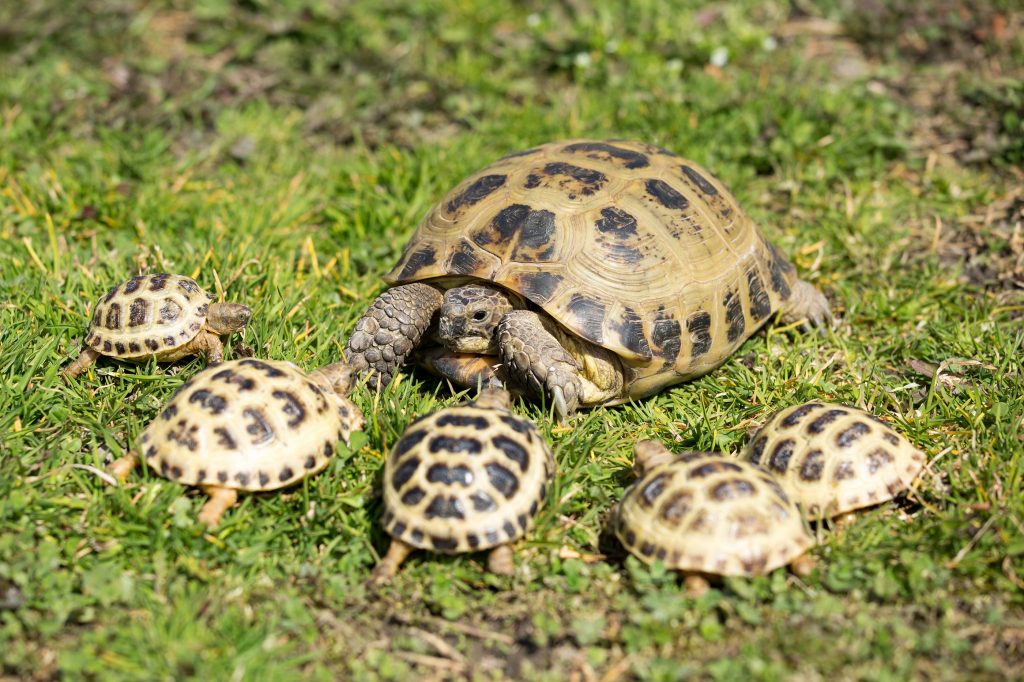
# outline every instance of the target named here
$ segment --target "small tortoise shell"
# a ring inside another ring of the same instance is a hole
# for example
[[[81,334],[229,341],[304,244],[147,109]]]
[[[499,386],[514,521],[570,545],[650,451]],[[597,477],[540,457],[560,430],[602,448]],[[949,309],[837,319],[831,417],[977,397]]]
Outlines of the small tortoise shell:
[[[479,406],[470,402],[432,413],[411,423],[387,457],[384,472],[384,527],[389,534],[415,547],[445,553],[461,553],[488,549],[517,539],[526,533],[545,498],[555,471],[555,462],[551,451],[533,423],[505,409]]]
[[[661,560],[671,569],[722,575],[750,576],[765,573],[789,563],[804,553],[813,544],[796,507],[770,474],[758,466],[715,453],[687,452],[666,463],[653,467],[627,489],[615,510],[612,529],[627,549],[645,563]]]
[[[749,442],[743,456],[750,461],[760,464],[777,475],[782,486],[811,519],[829,518],[848,511],[886,501],[908,486],[923,468],[926,457],[903,436],[873,415],[852,406],[819,402],[811,402],[788,408],[774,414]]]
[[[89,347],[105,355],[128,360],[155,357],[159,360],[175,360],[175,352],[195,337],[204,325],[213,295],[203,290],[191,278],[173,274],[161,273],[135,277],[112,288],[96,305],[85,342]]]
[[[362,415],[354,404],[317,384],[291,362],[241,358],[204,369],[183,385],[140,437],[140,450],[148,466],[171,480],[191,485],[206,484],[251,491],[271,490],[287,486],[327,467],[339,438],[347,444],[351,432],[362,427]]]
[[[614,353],[624,360],[627,396],[640,397],[714,369],[789,299],[796,277],[794,267],[762,234],[722,183],[703,168],[664,149],[634,141],[567,140],[548,144],[502,158],[465,180],[437,204],[421,222],[394,269],[384,278],[392,285],[428,280],[446,286],[471,279],[492,281],[525,297],[574,334]]]

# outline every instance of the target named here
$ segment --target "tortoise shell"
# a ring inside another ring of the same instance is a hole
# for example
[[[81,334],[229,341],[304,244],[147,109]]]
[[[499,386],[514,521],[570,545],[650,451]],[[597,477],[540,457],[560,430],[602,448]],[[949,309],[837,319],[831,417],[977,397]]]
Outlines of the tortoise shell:
[[[339,438],[347,444],[351,432],[362,427],[363,418],[356,405],[312,381],[293,363],[267,360],[241,359],[206,368],[183,385],[141,436],[141,452],[148,466],[171,480],[190,485],[209,484],[249,491],[271,490],[287,486],[323,469],[329,462]]]
[[[659,560],[672,569],[722,575],[750,576],[765,573],[789,563],[804,553],[813,543],[804,526],[798,509],[771,475],[759,466],[714,453],[689,452],[652,468],[627,489],[615,511],[612,528],[625,547],[646,564]]]
[[[571,332],[620,356],[626,369],[626,396],[641,396],[714,369],[790,298],[796,270],[739,207],[731,193],[709,171],[664,149],[633,141],[574,140],[551,143],[503,158],[465,180],[435,206],[420,223],[395,268],[384,277],[390,285],[430,280],[447,287],[472,279],[492,281],[525,297]]]
[[[743,457],[765,467],[776,474],[789,496],[802,506],[809,518],[820,519],[835,516],[851,510],[886,501],[908,486],[924,466],[925,456],[902,435],[870,413],[850,406],[819,402],[810,402],[785,409],[774,414],[748,443]]]
[[[128,360],[155,357],[159,360],[175,360],[177,351],[195,337],[205,324],[210,303],[214,300],[214,296],[200,288],[192,278],[174,274],[160,273],[135,277],[112,288],[96,305],[85,341],[86,345],[104,355]]]
[[[449,554],[484,550],[513,541],[524,535],[545,499],[555,471],[555,461],[547,444],[533,423],[502,408],[481,406],[472,401],[432,413],[411,423],[388,455],[384,470],[384,529],[392,536],[414,547]]]

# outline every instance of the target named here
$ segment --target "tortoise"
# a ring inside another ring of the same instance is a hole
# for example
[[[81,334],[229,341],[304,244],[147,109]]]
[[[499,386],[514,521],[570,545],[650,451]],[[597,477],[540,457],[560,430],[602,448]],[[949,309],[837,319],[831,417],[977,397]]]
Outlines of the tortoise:
[[[392,539],[388,552],[375,568],[370,582],[380,584],[393,577],[402,561],[416,548],[451,554],[489,550],[488,569],[495,574],[509,575],[515,572],[511,544],[526,533],[545,498],[556,469],[553,454],[533,422],[509,412],[510,393],[498,388],[484,387],[475,400],[436,411],[411,423],[388,455],[384,469],[384,503],[383,526]]]
[[[344,363],[331,364],[307,374],[290,362],[245,358],[206,368],[185,383],[144,431],[139,440],[139,448],[111,464],[108,471],[123,482],[138,463],[140,451],[148,466],[172,481],[200,487],[209,497],[197,519],[211,527],[217,526],[224,512],[237,501],[237,491],[269,491],[289,486],[326,468],[340,439],[347,444],[351,433],[361,428],[364,419],[358,408],[345,397],[353,384],[354,372]]]
[[[926,456],[904,437],[872,414],[851,406],[822,402],[809,402],[784,409],[774,414],[747,444],[743,456],[750,461],[760,464],[776,474],[788,495],[801,506],[809,519],[818,520],[839,516],[856,509],[886,501],[907,487],[923,468]]]
[[[345,357],[365,373],[377,372],[382,386],[422,347],[427,366],[461,386],[502,383],[495,365],[535,397],[545,396],[563,418],[582,405],[612,404],[651,394],[713,370],[777,311],[784,321],[823,326],[832,318],[828,301],[814,286],[797,278],[794,267],[747,216],[724,185],[703,168],[664,149],[634,141],[569,140],[549,143],[503,158],[466,179],[429,211],[411,238],[396,266],[384,278],[389,286],[358,321],[345,349]]]
[[[144,362],[154,358],[159,361],[174,361],[187,356],[204,353],[209,364],[216,364],[223,359],[223,346],[220,337],[242,329],[251,317],[251,308],[241,304],[214,302],[214,296],[200,288],[192,278],[167,272],[134,277],[113,287],[96,305],[85,341],[85,347],[78,356],[63,372],[66,378],[76,378],[101,356],[108,356],[133,362]]]
[[[610,516],[611,529],[627,550],[647,565],[659,559],[669,568],[683,572],[687,591],[696,596],[708,589],[707,577],[712,575],[749,576],[763,574],[790,563],[795,573],[806,574],[813,568],[813,561],[804,553],[813,543],[797,508],[772,475],[759,466],[717,453],[692,451],[674,455],[659,441],[647,440],[635,444],[635,465],[640,477],[625,492]]]

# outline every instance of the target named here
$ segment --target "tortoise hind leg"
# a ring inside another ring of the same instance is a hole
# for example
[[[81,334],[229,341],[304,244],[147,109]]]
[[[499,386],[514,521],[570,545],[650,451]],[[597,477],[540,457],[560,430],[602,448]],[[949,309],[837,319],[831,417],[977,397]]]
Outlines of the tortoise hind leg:
[[[127,478],[130,473],[139,463],[139,458],[137,454],[133,452],[129,453],[111,463],[107,468],[108,472],[120,482],[123,483]]]
[[[211,528],[215,528],[219,523],[224,513],[237,502],[237,493],[236,489],[212,485],[201,486],[209,498],[198,515],[197,520]]]
[[[73,362],[64,369],[61,374],[66,379],[72,379],[77,377],[94,364],[101,354],[87,345],[80,353]]]
[[[369,582],[373,585],[380,585],[388,582],[396,573],[400,565],[415,548],[397,538],[393,538],[387,553],[381,560],[374,569],[371,575]]]
[[[431,325],[443,299],[442,293],[434,287],[423,283],[413,283],[392,288],[380,294],[367,311],[359,320],[344,350],[344,358],[362,373],[378,372],[381,386],[388,385],[399,367],[405,364],[408,355],[419,343]]]
[[[786,324],[802,321],[805,329],[813,327],[821,329],[831,324],[833,318],[828,300],[819,290],[809,283],[802,280],[796,280],[791,288],[791,296],[786,302],[781,312],[781,321]]]
[[[496,575],[509,576],[513,575],[515,570],[515,566],[513,557],[514,553],[510,545],[505,544],[494,547],[489,553],[487,560],[488,570]]]
[[[816,558],[808,554],[803,554],[792,561],[790,567],[793,573],[798,576],[804,577],[808,576],[813,572],[817,565]]]
[[[710,589],[710,582],[702,575],[695,572],[688,572],[684,574],[684,587],[688,597],[697,598],[707,593]]]
[[[532,311],[518,310],[505,314],[497,329],[499,355],[510,377],[518,381],[535,396],[546,395],[554,406],[559,417],[563,419],[575,412],[581,404],[598,404],[614,399],[621,394],[623,383],[621,369],[612,360],[608,352],[593,345],[577,349],[582,365],[545,326],[540,316]]]

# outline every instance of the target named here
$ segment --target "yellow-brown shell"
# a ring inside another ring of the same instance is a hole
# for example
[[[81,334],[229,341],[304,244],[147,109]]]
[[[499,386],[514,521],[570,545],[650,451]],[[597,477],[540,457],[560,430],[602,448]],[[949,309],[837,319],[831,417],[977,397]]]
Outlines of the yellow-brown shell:
[[[203,290],[189,277],[165,273],[136,276],[112,288],[96,305],[85,342],[89,347],[105,355],[128,360],[155,357],[159,359],[176,359],[168,356],[194,338],[205,324],[210,303],[214,300],[214,296]]]
[[[924,466],[926,456],[902,435],[870,413],[851,406],[819,402],[811,402],[787,408],[774,414],[747,445],[743,457],[759,464],[776,474],[789,496],[802,507],[810,519],[829,518],[852,510],[886,501],[908,486]]]
[[[204,369],[183,385],[141,436],[140,449],[148,466],[171,480],[190,485],[209,484],[249,491],[271,490],[287,486],[322,470],[330,461],[339,438],[348,444],[350,432],[360,429],[364,420],[356,405],[312,381],[293,363],[268,360],[243,359],[230,361]]]
[[[472,402],[437,411],[411,423],[387,457],[384,472],[384,528],[391,535],[415,547],[449,554],[484,550],[516,540],[527,531],[544,500],[555,472],[555,461],[547,444],[533,423],[505,409],[479,406]]]
[[[667,385],[705,373],[720,364],[789,298],[796,274],[792,265],[768,242],[725,187],[705,169],[666,150],[639,142],[571,140],[551,143],[503,158],[467,179],[439,202],[419,225],[395,268],[384,278],[392,284],[459,278],[489,280],[521,294],[573,333],[621,356],[627,369],[626,396],[648,395]]]
[[[789,563],[804,553],[813,542],[802,522],[799,511],[771,475],[759,466],[714,453],[690,452],[652,468],[627,489],[615,510],[612,528],[625,547],[646,564],[660,559],[670,569],[722,575],[748,576],[762,574]]]

